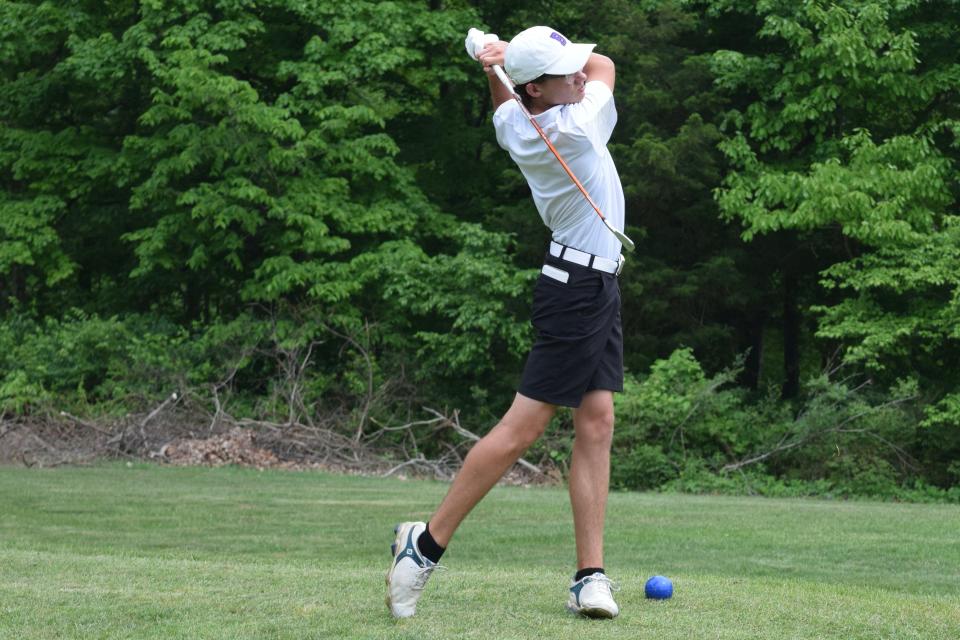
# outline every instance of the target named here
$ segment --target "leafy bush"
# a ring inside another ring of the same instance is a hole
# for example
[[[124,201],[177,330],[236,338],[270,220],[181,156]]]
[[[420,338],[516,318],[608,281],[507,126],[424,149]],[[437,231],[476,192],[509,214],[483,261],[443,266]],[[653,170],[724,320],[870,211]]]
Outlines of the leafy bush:
[[[952,490],[922,485],[923,471],[917,461],[925,452],[917,443],[923,414],[915,404],[916,384],[907,380],[886,391],[870,393],[868,383],[853,386],[850,380],[835,380],[824,374],[805,384],[806,394],[793,405],[777,401],[776,394],[755,398],[731,384],[737,374],[736,368],[708,377],[689,349],[680,349],[664,360],[657,361],[643,381],[628,375],[623,394],[616,395],[617,427],[614,439],[611,481],[613,487],[636,489],[664,488],[679,491],[779,495],[883,496],[900,499],[922,495],[948,500]]]
[[[24,415],[40,407],[55,404],[58,409],[81,410],[95,405],[101,411],[114,409],[119,412],[137,410],[174,390],[203,389],[243,368],[253,370],[251,354],[266,332],[264,323],[244,314],[230,323],[196,327],[191,331],[156,316],[142,315],[102,317],[72,309],[61,319],[47,318],[39,322],[24,314],[13,316],[0,325],[0,410]]]
[[[182,346],[187,334],[184,330],[155,318],[140,316],[103,318],[72,310],[61,321],[50,317],[39,323],[21,315],[0,326],[0,364],[4,373],[0,381],[0,408],[7,412],[26,413],[33,407],[56,399],[68,403],[106,403],[127,398],[132,395],[153,395],[167,391],[171,376],[191,368],[182,362]]]

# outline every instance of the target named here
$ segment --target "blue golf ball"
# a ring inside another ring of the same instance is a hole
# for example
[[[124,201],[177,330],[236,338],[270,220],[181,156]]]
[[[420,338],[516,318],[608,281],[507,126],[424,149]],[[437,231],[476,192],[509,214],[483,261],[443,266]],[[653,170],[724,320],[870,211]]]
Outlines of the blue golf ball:
[[[657,575],[652,577],[646,582],[645,589],[645,594],[647,598],[654,599],[667,599],[671,597],[673,592],[673,586],[671,581],[667,577]]]

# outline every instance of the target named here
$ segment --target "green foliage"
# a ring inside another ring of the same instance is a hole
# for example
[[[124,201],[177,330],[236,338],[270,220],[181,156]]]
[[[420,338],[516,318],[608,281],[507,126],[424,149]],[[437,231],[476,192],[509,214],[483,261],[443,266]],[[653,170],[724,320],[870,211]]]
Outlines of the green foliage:
[[[946,396],[937,403],[927,408],[927,418],[922,424],[927,427],[932,427],[938,425],[946,425],[954,427],[960,427],[960,394],[955,393]]]
[[[492,234],[475,225],[460,225],[449,239],[460,250],[454,255],[442,254],[430,257],[410,243],[398,243],[379,267],[385,294],[396,307],[405,311],[403,319],[419,344],[416,353],[426,373],[469,377],[492,372],[497,364],[496,355],[505,351],[508,357],[519,359],[526,353],[533,335],[528,325],[517,323],[517,306],[524,307],[537,272],[533,270],[518,270],[500,260],[511,242],[506,234]]]
[[[655,361],[648,376],[640,381],[628,376],[623,393],[615,396],[617,423],[614,438],[612,480],[614,485],[630,488],[653,488],[677,477],[689,458],[711,461],[716,464],[744,453],[748,447],[759,444],[763,434],[758,428],[760,410],[753,413],[743,405],[743,391],[729,387],[737,371],[726,371],[709,378],[689,349],[679,349],[666,359]]]
[[[611,467],[610,483],[612,488],[643,490],[650,490],[662,487],[677,476],[677,471],[673,462],[659,446],[644,444],[636,444],[629,447],[618,447],[616,458]],[[623,445],[621,440],[617,445]]]
[[[764,431],[761,426],[765,407],[759,402],[753,410],[745,408],[745,393],[731,384],[738,373],[732,369],[709,377],[688,348],[673,352],[669,358],[655,362],[648,377],[639,383],[632,383],[622,396],[617,396],[618,432],[616,442],[627,448],[646,439],[657,440],[677,465],[689,455],[739,456],[762,441]]]
[[[79,406],[117,403],[120,409],[141,405],[143,401],[169,392],[180,372],[192,370],[191,363],[182,360],[185,332],[175,325],[147,317],[126,318],[89,316],[75,309],[62,320],[48,318],[40,324],[22,316],[14,318],[0,326],[0,387],[0,412],[30,413],[34,409],[74,409]],[[49,407],[54,401],[65,402],[64,406]]]
[[[937,369],[947,368],[960,352],[957,340],[960,334],[960,220],[952,215],[937,229],[910,242],[881,248],[850,261],[836,265],[825,271],[823,285],[829,289],[847,290],[854,294],[835,305],[817,307],[824,319],[820,334],[827,338],[849,339],[854,342],[847,352],[850,359],[878,368],[920,357]]]
[[[842,344],[847,361],[869,369],[888,385],[903,375],[918,377],[925,394],[935,399],[953,394],[960,380],[953,364],[960,353],[957,337],[958,261],[957,182],[958,156],[955,89],[960,67],[952,41],[960,28],[960,15],[953,4],[876,0],[869,2],[756,3],[707,2],[714,15],[745,15],[762,23],[751,42],[736,50],[717,51],[711,58],[719,87],[742,102],[724,118],[729,135],[721,147],[732,167],[715,194],[724,217],[742,223],[744,239],[787,231],[817,239],[815,252],[829,259],[816,265],[821,286],[809,308],[820,316],[816,334],[825,345]],[[930,420],[957,420],[948,410],[930,409]],[[959,451],[952,437],[947,443],[954,455]]]
[[[628,231],[640,244],[621,278],[626,364],[635,373],[620,396],[613,483],[620,487],[703,486],[715,481],[740,490],[891,494],[913,484],[937,490],[957,484],[960,309],[957,192],[960,10],[952,4],[899,0],[789,2],[785,0],[573,0],[517,6],[493,0],[468,3],[198,0],[132,2],[35,1],[0,3],[0,392],[1,411],[26,415],[51,408],[122,412],[141,408],[180,388],[241,415],[287,421],[291,412],[322,417],[352,432],[373,421],[405,423],[421,405],[457,408],[469,429],[482,433],[510,401],[532,333],[527,320],[531,284],[547,238],[522,176],[492,136],[487,80],[462,52],[463,31],[476,24],[508,38],[530,24],[551,24],[578,41],[593,42],[616,62],[619,122],[610,146],[627,195]],[[822,376],[839,346],[856,374],[873,376],[869,389]],[[810,434],[822,435],[734,473],[718,472],[725,466]],[[858,414],[863,433],[822,434]],[[563,464],[569,447],[557,438],[541,451]],[[437,451],[445,444],[425,429],[417,446]]]
[[[718,196],[718,202],[727,216],[743,217],[746,227],[743,235],[748,241],[756,235],[786,228],[813,229],[836,224],[845,236],[871,246],[898,245],[917,241],[933,231],[945,206],[951,203],[950,187],[952,180],[951,163],[935,150],[928,139],[905,136],[891,138],[878,145],[872,141],[868,131],[859,130],[842,139],[833,156],[821,162],[815,161],[800,171],[780,169],[764,165],[750,149],[746,139],[741,135],[721,146],[740,171],[730,175]]]
[[[128,318],[132,312],[168,319],[193,336],[236,324],[251,302],[291,310],[313,326],[301,334],[303,348],[332,317],[344,327],[374,326],[372,350],[385,345],[383,379],[401,376],[408,365],[398,351],[424,359],[416,377],[469,375],[478,380],[499,365],[516,368],[529,333],[520,302],[531,274],[511,267],[508,237],[462,223],[425,198],[410,169],[397,161],[399,149],[390,128],[396,122],[434,112],[443,84],[465,81],[467,61],[449,65],[446,50],[474,17],[471,9],[457,5],[436,10],[421,2],[384,3],[210,2],[115,4],[96,10],[83,3],[5,5],[0,43],[13,54],[0,91],[0,114],[6,126],[0,138],[0,186],[0,306],[10,298],[42,319],[74,307],[93,317]],[[211,374],[200,358],[184,368],[183,376],[209,382]],[[350,366],[335,375],[356,391]],[[78,368],[63,379],[84,377]]]
[[[640,381],[628,379],[624,393],[616,398],[617,424],[614,439],[611,479],[614,486],[639,489],[664,488],[693,492],[756,493],[773,496],[807,495],[908,497],[925,493],[917,489],[930,469],[921,469],[912,454],[921,432],[913,403],[916,397],[916,382],[905,381],[891,391],[892,400],[867,392],[865,384],[855,388],[847,381],[821,376],[806,382],[806,393],[794,408],[777,401],[775,395],[765,399],[750,398],[743,390],[732,385],[736,369],[709,378],[689,350],[680,350],[653,365],[649,376]],[[932,486],[926,499],[953,499],[953,494]]]
[[[891,501],[903,502],[960,504],[960,490],[956,486],[946,489],[929,485],[921,481],[901,485],[892,481],[889,473],[885,474],[871,465],[860,466],[859,472],[847,478],[839,477],[810,480],[776,477],[762,470],[751,470],[729,475],[717,475],[700,460],[692,459],[682,470],[677,478],[663,485],[660,490],[700,494],[739,495],[763,496],[769,498],[804,498],[811,497],[849,500],[882,498]],[[881,469],[889,466],[884,462],[879,462]]]
[[[438,83],[463,76],[460,72],[431,62],[425,50],[460,37],[459,23],[471,14],[465,8],[436,12],[419,3],[374,3],[214,2],[144,4],[137,9],[89,13],[86,5],[57,9],[46,3],[17,5],[0,40],[17,49],[25,26],[47,37],[34,44],[51,64],[31,55],[16,56],[0,98],[0,113],[9,126],[0,140],[0,162],[8,171],[0,220],[0,273],[29,267],[6,293],[51,304],[62,296],[48,288],[82,269],[105,270],[83,241],[108,240],[126,268],[118,280],[96,282],[111,289],[97,292],[114,300],[123,295],[123,309],[160,308],[195,320],[244,300],[276,301],[286,296],[304,296],[333,305],[360,295],[364,280],[355,277],[357,255],[376,257],[385,241],[408,236],[427,238],[438,232],[438,213],[395,159],[399,148],[383,127],[401,114],[428,112]],[[94,210],[109,231],[84,219]],[[402,24],[386,39],[380,25]],[[136,288],[121,292],[128,274]]]

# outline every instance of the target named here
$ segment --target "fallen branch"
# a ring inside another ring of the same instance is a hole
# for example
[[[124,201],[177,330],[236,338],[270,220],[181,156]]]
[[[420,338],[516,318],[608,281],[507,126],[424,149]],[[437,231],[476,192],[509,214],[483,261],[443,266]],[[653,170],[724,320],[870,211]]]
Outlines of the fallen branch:
[[[388,477],[403,468],[413,465],[420,464],[426,462],[426,460],[422,455],[418,457],[408,460],[393,467],[389,470],[381,475],[383,477]]]
[[[452,419],[431,408],[423,407],[424,410],[442,419],[458,434],[474,442],[478,441],[482,438],[459,425],[459,410],[454,410]],[[522,458],[515,462],[528,470],[540,475],[545,475],[543,471],[538,467]]]
[[[148,422],[149,422],[157,415],[161,412],[172,402],[176,402],[179,398],[178,393],[174,392],[151,412],[147,416],[139,425],[139,430],[142,437],[146,438],[144,430]]]
[[[910,468],[916,468],[915,461],[906,451],[868,429],[852,429],[844,428],[850,423],[888,407],[897,405],[915,399],[914,395],[892,400],[849,417],[830,428],[816,431],[811,431],[802,436],[796,434],[786,433],[771,450],[737,462],[725,465],[721,468],[721,472],[735,471],[747,466],[760,462],[776,454],[804,445],[831,434],[861,434],[875,439],[888,446],[897,456],[901,463]],[[791,436],[796,436],[794,440],[790,440]]]
[[[721,472],[736,471],[745,467],[760,462],[776,454],[796,447],[811,441],[813,437],[802,438],[784,445],[789,435],[781,439],[781,441],[771,450],[747,459],[728,464],[721,468]]]
[[[169,396],[147,415],[138,425],[138,430],[141,438],[141,442],[147,441],[145,430],[146,425],[169,405],[173,402],[179,401],[180,396],[178,393],[174,392]],[[125,428],[107,442],[108,445],[119,445],[117,449],[123,449],[130,428]]]
[[[32,439],[40,443],[43,447],[52,452],[60,453],[61,451],[46,441],[33,431],[29,431],[28,434]]]
[[[74,423],[98,432],[104,435],[113,436],[112,432],[105,430],[91,423],[85,421],[65,411],[60,411],[59,415],[68,419]]]

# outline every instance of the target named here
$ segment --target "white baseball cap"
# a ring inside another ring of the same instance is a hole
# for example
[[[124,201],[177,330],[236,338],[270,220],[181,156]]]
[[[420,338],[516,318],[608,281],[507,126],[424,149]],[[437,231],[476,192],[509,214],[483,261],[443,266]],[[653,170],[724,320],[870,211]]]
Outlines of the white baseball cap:
[[[567,38],[554,29],[544,26],[534,26],[521,32],[511,40],[506,50],[504,64],[507,73],[516,84],[525,84],[545,74],[564,75],[577,72],[584,67],[596,44],[578,44],[570,42]]]

